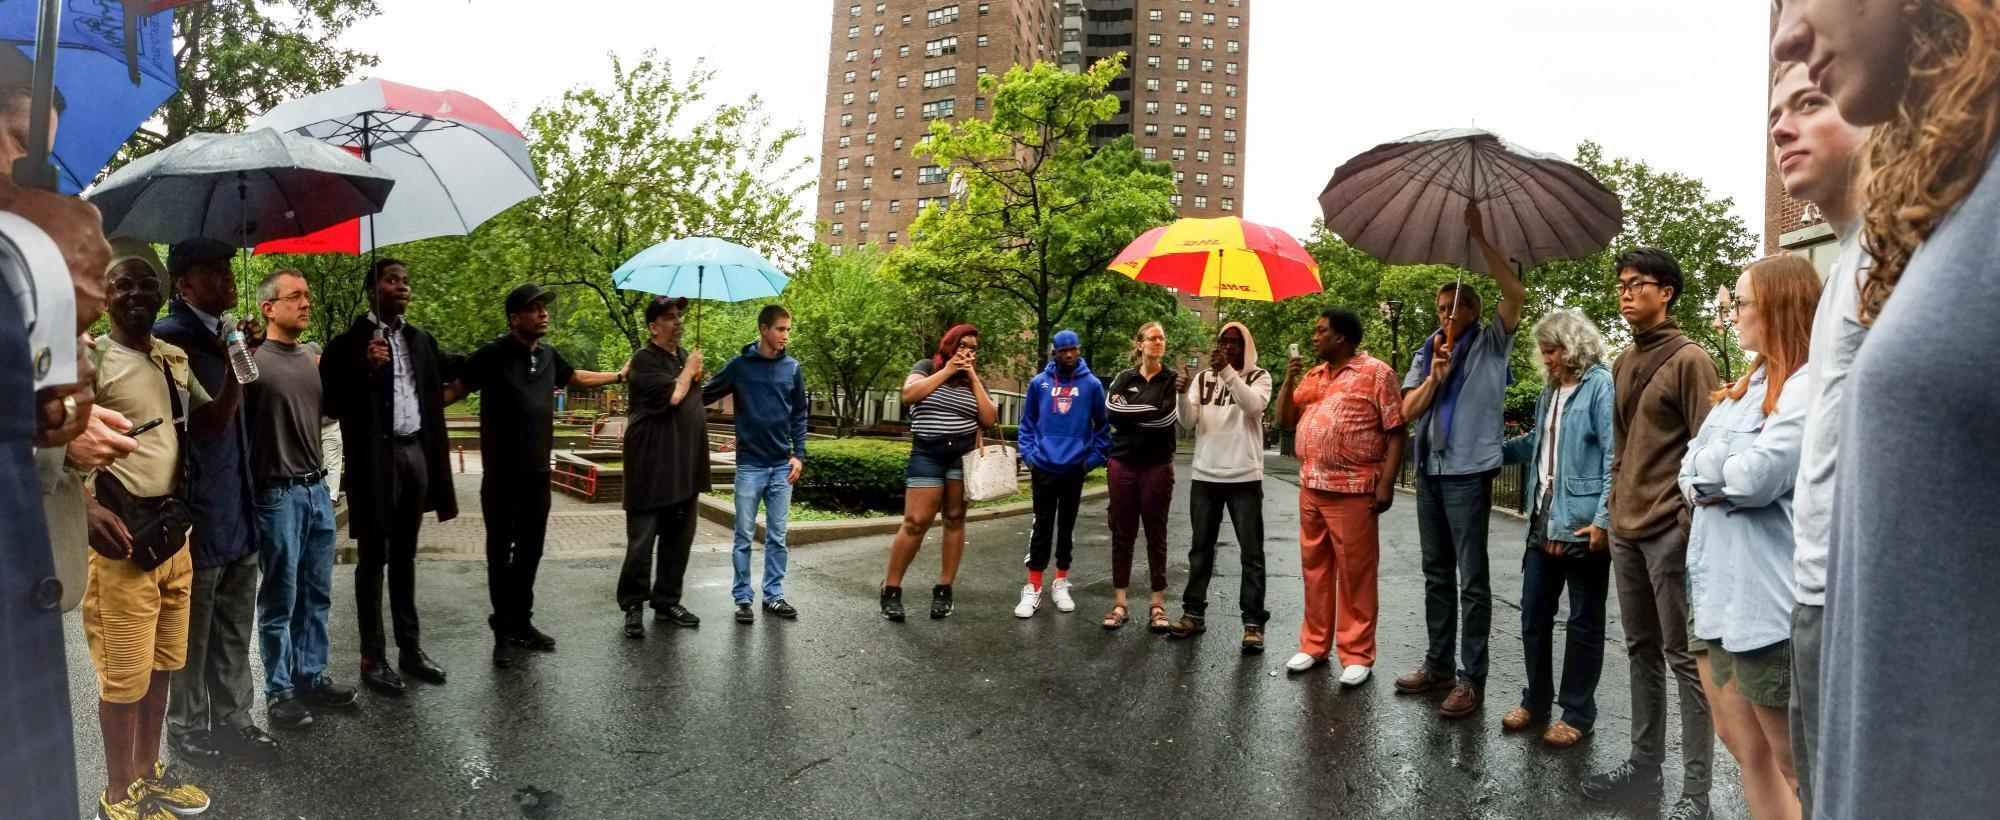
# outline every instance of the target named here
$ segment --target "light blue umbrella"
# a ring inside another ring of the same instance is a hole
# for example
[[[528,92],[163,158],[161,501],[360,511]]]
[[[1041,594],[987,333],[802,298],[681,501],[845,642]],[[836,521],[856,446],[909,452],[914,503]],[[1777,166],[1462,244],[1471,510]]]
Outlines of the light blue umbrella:
[[[642,251],[613,272],[614,287],[626,290],[638,290],[668,297],[685,297],[696,300],[711,299],[728,302],[738,302],[777,296],[789,282],[789,277],[759,253],[738,243],[716,237],[694,236],[662,242]],[[697,347],[700,343],[700,323],[697,315]]]

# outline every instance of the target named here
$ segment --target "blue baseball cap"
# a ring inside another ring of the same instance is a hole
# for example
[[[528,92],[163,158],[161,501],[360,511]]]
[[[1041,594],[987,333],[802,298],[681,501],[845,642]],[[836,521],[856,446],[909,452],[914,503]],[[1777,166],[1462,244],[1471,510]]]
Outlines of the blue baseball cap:
[[[1062,330],[1055,334],[1052,341],[1052,349],[1057,350],[1080,347],[1080,339],[1075,332],[1068,330]]]

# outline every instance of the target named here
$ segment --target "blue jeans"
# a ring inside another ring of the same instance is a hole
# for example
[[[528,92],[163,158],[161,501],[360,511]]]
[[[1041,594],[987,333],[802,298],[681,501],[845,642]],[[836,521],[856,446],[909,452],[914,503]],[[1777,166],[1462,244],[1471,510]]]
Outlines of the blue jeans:
[[[757,511],[761,501],[766,514],[766,536],[764,550],[763,598],[766,602],[780,600],[784,597],[782,582],[786,571],[787,557],[786,537],[792,486],[789,481],[790,465],[784,464],[774,467],[756,467],[739,464],[734,479],[735,511],[734,539],[732,556],[734,572],[733,599],[740,604],[752,602],[754,597],[750,586],[751,544],[754,539]]]
[[[263,486],[257,494],[262,582],[256,605],[261,655],[265,666],[267,699],[277,699],[324,682],[328,658],[328,619],[334,559],[335,525],[331,501],[324,482],[299,483],[282,481]]]
[[[1487,546],[1488,527],[1495,470],[1468,476],[1439,476],[1420,472],[1417,481],[1417,510],[1426,598],[1425,608],[1429,642],[1424,666],[1440,678],[1454,671],[1453,647],[1459,643],[1457,677],[1460,683],[1482,690],[1486,681],[1491,612],[1491,600]],[[1463,635],[1458,635],[1462,619]]]
[[[1582,731],[1590,728],[1597,716],[1594,693],[1600,678],[1604,655],[1606,608],[1609,587],[1610,559],[1609,548],[1579,555],[1550,556],[1542,549],[1528,548],[1523,557],[1522,630],[1528,682],[1520,705],[1538,714],[1548,714],[1552,702],[1563,710],[1561,720]],[[1553,663],[1554,625],[1565,587],[1570,599],[1560,689],[1556,690]]]

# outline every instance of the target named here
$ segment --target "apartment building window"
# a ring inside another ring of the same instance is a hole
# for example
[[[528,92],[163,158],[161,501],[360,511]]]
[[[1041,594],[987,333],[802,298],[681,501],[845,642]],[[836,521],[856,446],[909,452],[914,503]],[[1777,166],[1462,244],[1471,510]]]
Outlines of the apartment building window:
[[[1148,78],[1146,81],[1146,89],[1149,91],[1158,91],[1160,88],[1160,80],[1157,78]]]
[[[1228,28],[1235,29],[1240,28],[1240,17],[1231,15],[1226,18],[1226,25]]]
[[[864,144],[872,146],[876,143],[876,134],[873,132],[868,132],[864,138]]]
[[[1184,161],[1186,158],[1186,148],[1175,147],[1170,150],[1171,159],[1176,162]]]
[[[923,119],[929,119],[946,118],[954,116],[955,100],[951,98],[945,98],[937,101],[923,103],[921,115]]]
[[[1214,50],[1214,38],[1204,37],[1202,40],[1202,49],[1210,51]]]
[[[850,17],[859,17],[862,12],[862,6],[858,5],[854,5],[849,8]]]
[[[977,12],[980,16],[984,16],[990,13],[990,3],[979,3],[977,7]]]
[[[907,83],[908,79],[907,75],[898,75],[896,82],[896,87],[901,88],[907,87]]]
[[[879,47],[872,49],[871,56],[871,64],[880,60],[883,54],[883,49]]]
[[[1234,97],[1238,96],[1238,86],[1234,84],[1225,84],[1225,96],[1230,97]]]
[[[1241,52],[1241,45],[1239,41],[1235,40],[1230,40],[1226,42],[1226,51],[1232,54]]]
[[[957,20],[959,16],[959,6],[954,4],[927,12],[927,27],[935,27],[948,24]]]
[[[900,180],[903,175],[903,170],[900,166],[891,170],[890,178],[893,180]]]
[[[1198,209],[1207,207],[1207,197],[1202,195],[1196,195],[1194,198],[1194,207]]]
[[[1209,127],[1204,126],[1197,129],[1197,138],[1204,141],[1211,139],[1212,133]]]
[[[1145,113],[1151,115],[1157,115],[1160,110],[1160,105],[1158,101],[1147,101],[1144,107]]]
[[[1221,187],[1228,189],[1233,189],[1235,180],[1234,175],[1223,175],[1221,178]]]
[[[1189,81],[1184,79],[1175,81],[1175,92],[1186,93],[1189,89]]]
[[[888,209],[892,213],[896,213],[900,212],[900,200],[890,200]]]
[[[1163,21],[1163,10],[1157,9],[1151,9],[1148,16],[1150,21]]]
[[[1235,75],[1239,73],[1239,68],[1238,63],[1231,61],[1225,64],[1225,73],[1231,75]]]
[[[867,220],[862,220],[857,225],[857,234],[865,238],[865,234],[869,230],[870,224]]]
[[[841,114],[840,123],[842,127],[846,127],[851,126],[853,119],[853,113]]]
[[[956,67],[926,71],[923,75],[922,88],[933,88],[954,85],[956,76]]]
[[[982,48],[988,46],[989,42],[989,35],[983,34],[979,34],[976,40],[976,45]]]
[[[1200,65],[1200,70],[1205,73],[1212,72],[1214,69],[1214,61],[1211,59],[1202,59]]]
[[[1232,166],[1236,165],[1236,156],[1234,152],[1223,152],[1222,157],[1222,164],[1226,166]]]
[[[1176,138],[1186,138],[1188,130],[1186,125],[1174,125],[1172,128],[1172,135]]]
[[[846,200],[838,200],[833,203],[832,209],[832,213],[837,214],[842,214],[845,212]]]
[[[1199,116],[1206,118],[1212,116],[1213,108],[1210,104],[1202,103],[1198,107]]]
[[[848,38],[851,39],[858,38],[861,29],[858,25],[856,26],[850,26],[848,29]]]
[[[904,118],[905,114],[905,107],[901,106],[898,106],[893,109],[893,114],[894,118],[899,119]]]
[[[878,120],[878,112],[870,111],[866,115],[866,124],[869,126],[874,126]]]
[[[1152,137],[1158,135],[1158,124],[1148,123],[1142,127],[1142,132],[1145,136]]]
[[[855,96],[854,92],[844,92],[842,96],[842,105],[850,105],[854,102]]]
[[[863,177],[861,180],[861,190],[868,190],[872,189],[872,177]]]
[[[1186,116],[1189,111],[1189,105],[1184,102],[1177,102],[1175,105],[1175,115]]]
[[[1146,61],[1147,67],[1153,69],[1158,69],[1161,65],[1161,58],[1158,56],[1147,56]]]
[[[942,167],[935,165],[927,165],[919,168],[917,181],[919,185],[941,183],[945,181],[945,175]]]
[[[1155,147],[1149,146],[1142,149],[1142,156],[1145,161],[1157,161],[1158,152]]]
[[[1220,208],[1222,211],[1229,212],[1234,211],[1235,200],[1232,198],[1225,197],[1220,200]]]
[[[863,213],[871,211],[872,199],[865,199],[860,200],[859,209]]]
[[[1205,172],[1197,172],[1195,175],[1195,184],[1198,186],[1207,186],[1209,181],[1209,174]],[[863,210],[867,210],[867,200],[863,200]]]
[[[1182,195],[1178,194],[1170,195],[1170,202],[1173,207],[1178,208],[1182,205],[1183,199]],[[837,229],[838,225],[835,226]]]
[[[875,13],[879,15],[880,14],[886,13],[887,5],[886,3],[877,3],[874,8]]]
[[[858,59],[859,50],[849,50],[845,52],[844,62],[856,62]]]
[[[875,165],[875,156],[871,154],[864,156],[862,166],[865,168],[873,168]]]
[[[887,245],[895,245],[898,241],[898,232],[894,231],[887,232]]]
[[[1162,45],[1163,39],[1163,35],[1156,33],[1148,35],[1148,45],[1156,47]]]
[[[975,111],[984,111],[986,107],[984,97],[975,97]]]
[[[837,147],[843,149],[848,148],[850,144],[850,136],[840,136],[837,141]]]
[[[987,74],[988,70],[987,66],[981,65],[976,67],[976,76],[983,76]]]
[[[898,53],[899,57],[909,57],[911,48],[909,45],[903,45],[899,47]]]
[[[843,82],[851,84],[855,81],[856,75],[855,71],[850,70],[845,72],[843,76]]]
[[[1224,119],[1229,120],[1233,120],[1237,118],[1237,109],[1233,106],[1226,106],[1224,109]]]
[[[1198,149],[1195,154],[1196,161],[1200,163],[1205,163],[1209,162],[1210,156],[1210,151],[1206,149]]]
[[[1202,81],[1199,86],[1201,95],[1211,95],[1213,91],[1213,83],[1209,81]]]
[[[844,245],[838,243],[829,246],[830,252],[835,256],[840,256],[844,255]]]
[[[903,148],[903,137],[895,137],[892,141],[892,148],[899,151]]]
[[[1185,35],[1181,35],[1177,37],[1177,46],[1184,49],[1191,47],[1192,41],[1192,37]]]
[[[1176,70],[1185,71],[1189,70],[1191,63],[1191,59],[1186,57],[1181,57],[1176,59]]]
[[[849,158],[845,157],[840,157],[836,159],[836,170],[844,171],[848,169],[850,164]]]
[[[873,104],[879,102],[879,90],[869,90],[867,99],[868,103]]]
[[[1185,181],[1186,175],[1185,171],[1180,171],[1176,170],[1173,176],[1174,181],[1177,186],[1181,184]]]
[[[844,223],[835,222],[830,227],[830,233],[835,236],[839,236],[844,234]]]
[[[873,26],[872,34],[876,37],[880,37],[884,34],[885,28],[884,24],[878,23]],[[876,56],[880,57],[880,49],[876,49]]]
[[[908,14],[903,14],[900,19],[900,26],[907,27],[912,23],[912,16]]]
[[[1194,18],[1193,12],[1189,11],[1180,11],[1177,16],[1179,22],[1185,24],[1192,23]]]
[[[871,82],[879,80],[881,76],[881,69],[871,69],[869,73],[869,79]]]
[[[1202,16],[1202,23],[1205,25],[1213,25],[1216,21],[1216,15],[1213,13],[1204,13]]]
[[[836,179],[834,185],[834,190],[837,192],[843,192],[847,190],[847,180],[844,178],[840,179]]]
[[[1234,143],[1237,139],[1237,132],[1232,129],[1226,129],[1223,133],[1223,138],[1225,142]]]

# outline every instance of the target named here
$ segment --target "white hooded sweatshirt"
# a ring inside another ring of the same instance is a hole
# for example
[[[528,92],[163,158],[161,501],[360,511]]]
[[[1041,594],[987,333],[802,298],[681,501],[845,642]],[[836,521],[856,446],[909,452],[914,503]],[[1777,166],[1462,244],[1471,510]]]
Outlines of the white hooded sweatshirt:
[[[1257,350],[1250,330],[1239,322],[1229,322],[1221,329],[1237,328],[1245,342],[1243,373],[1226,364],[1219,372],[1206,367],[1199,370],[1180,399],[1180,422],[1193,429],[1196,438],[1193,462],[1195,480],[1220,483],[1261,482],[1263,475],[1265,413],[1273,388],[1270,372],[1257,367]]]

